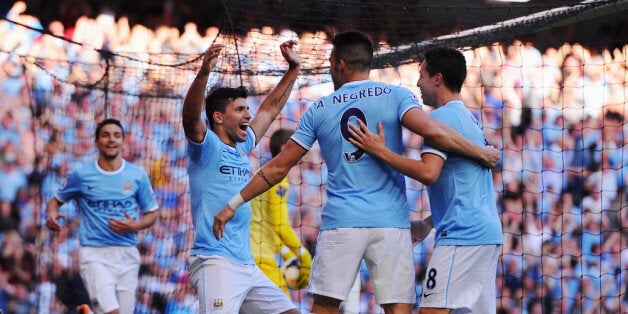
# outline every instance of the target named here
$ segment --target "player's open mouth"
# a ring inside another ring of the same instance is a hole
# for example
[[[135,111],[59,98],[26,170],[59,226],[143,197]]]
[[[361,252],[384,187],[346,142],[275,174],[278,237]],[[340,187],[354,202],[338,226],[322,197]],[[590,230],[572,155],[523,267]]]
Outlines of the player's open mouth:
[[[239,127],[241,130],[246,131],[249,125],[248,123],[244,123],[246,124],[241,124]]]

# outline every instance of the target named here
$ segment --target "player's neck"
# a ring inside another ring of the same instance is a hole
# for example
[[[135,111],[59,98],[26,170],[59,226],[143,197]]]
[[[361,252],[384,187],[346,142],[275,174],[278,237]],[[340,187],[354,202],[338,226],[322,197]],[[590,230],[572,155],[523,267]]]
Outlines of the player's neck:
[[[223,143],[232,147],[236,147],[236,141],[233,140],[227,133],[222,126],[223,125],[218,125],[211,129],[218,137]]]
[[[355,72],[348,74],[346,77],[346,79],[343,85],[347,83],[357,81],[368,80],[369,78],[369,73],[367,72]]]
[[[122,165],[122,158],[120,157],[113,159],[108,159],[103,157],[99,157],[98,160],[98,165],[102,170],[107,171],[115,171],[119,169]]]
[[[459,93],[448,92],[446,93],[442,93],[438,98],[437,105],[436,109],[437,108],[441,107],[452,101],[461,101],[461,98]]]

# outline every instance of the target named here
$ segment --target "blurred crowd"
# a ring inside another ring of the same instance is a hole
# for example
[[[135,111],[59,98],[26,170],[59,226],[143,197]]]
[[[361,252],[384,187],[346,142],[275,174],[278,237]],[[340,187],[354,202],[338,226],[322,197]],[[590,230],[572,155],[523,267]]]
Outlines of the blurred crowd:
[[[126,131],[124,157],[147,170],[160,204],[160,219],[153,227],[140,233],[141,268],[136,313],[196,313],[199,307],[187,277],[186,260],[193,237],[185,157],[186,142],[180,125],[182,100],[196,69],[187,70],[163,65],[192,60],[214,41],[227,42],[228,51],[218,67],[227,71],[241,66],[248,70],[240,79],[213,74],[211,84],[244,84],[255,93],[249,100],[253,112],[266,91],[279,80],[273,73],[284,69],[277,45],[287,38],[298,38],[304,71],[284,110],[273,127],[295,128],[302,113],[314,100],[333,91],[329,76],[321,70],[328,66],[329,38],[325,32],[303,33],[262,27],[237,38],[237,48],[215,28],[199,30],[190,22],[183,32],[164,26],[153,30],[104,13],[93,19],[82,15],[70,29],[55,20],[44,27],[36,17],[25,14],[25,4],[18,1],[0,23],[0,291],[0,309],[8,313],[68,313],[88,300],[77,269],[77,208],[70,202],[60,209],[68,217],[65,230],[52,234],[45,226],[44,204],[64,182],[68,172],[96,158],[93,140],[95,123],[107,115],[122,120]],[[628,128],[624,124],[628,92],[626,55],[628,47],[612,50],[572,43],[539,51],[532,42],[515,42],[465,50],[469,72],[463,91],[463,101],[481,121],[489,143],[501,149],[504,157],[493,173],[505,238],[497,279],[499,313],[615,313],[628,310],[628,215],[627,202]],[[294,227],[313,255],[327,178],[324,163],[315,147],[290,174],[290,213]],[[418,63],[412,63],[372,71],[371,79],[406,86],[418,94]],[[422,218],[430,214],[424,185],[408,178],[407,187],[411,218]],[[103,50],[112,52],[116,69],[113,84],[108,92],[86,86],[102,77]],[[415,246],[417,296],[433,246],[433,236]],[[367,271],[362,273],[362,313],[378,313]],[[421,137],[405,131],[406,156],[420,158]],[[255,169],[271,158],[266,137],[250,157]],[[303,291],[293,291],[293,298],[305,312],[309,301]],[[139,97],[153,90],[170,97]],[[46,35],[6,20],[49,31]]]

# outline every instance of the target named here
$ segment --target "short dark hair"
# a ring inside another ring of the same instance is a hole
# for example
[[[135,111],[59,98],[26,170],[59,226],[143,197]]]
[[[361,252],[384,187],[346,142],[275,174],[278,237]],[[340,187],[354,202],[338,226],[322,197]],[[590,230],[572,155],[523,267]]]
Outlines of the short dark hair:
[[[289,129],[283,128],[279,128],[271,135],[269,144],[272,157],[278,155],[281,150],[281,146],[287,142],[295,131]]]
[[[214,124],[213,117],[213,112],[217,111],[225,114],[227,104],[231,102],[237,98],[248,98],[248,90],[243,86],[235,88],[227,87],[223,87],[217,88],[212,91],[208,95],[205,100],[205,107],[206,115],[210,125],[210,128],[213,128]]]
[[[95,134],[95,138],[96,140],[99,138],[101,129],[106,125],[110,124],[114,124],[118,126],[122,131],[123,138],[125,133],[121,123],[119,120],[112,118],[108,118],[98,123],[96,129]]]
[[[358,31],[347,31],[336,35],[332,41],[335,51],[335,56],[336,60],[342,59],[348,65],[349,69],[363,71],[372,69],[371,68],[373,57],[373,46],[372,42],[366,34]]]
[[[459,51],[455,49],[446,47],[439,47],[428,50],[425,54],[424,62],[427,62],[426,71],[432,76],[441,73],[446,87],[455,92],[460,92],[467,73],[465,56]]]

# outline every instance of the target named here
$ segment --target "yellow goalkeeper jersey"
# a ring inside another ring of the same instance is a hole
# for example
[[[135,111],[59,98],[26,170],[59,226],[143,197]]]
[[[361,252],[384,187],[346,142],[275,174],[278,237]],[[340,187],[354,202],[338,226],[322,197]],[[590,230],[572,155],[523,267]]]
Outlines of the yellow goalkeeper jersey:
[[[250,201],[252,212],[250,227],[251,247],[252,253],[256,263],[273,282],[286,291],[286,284],[280,271],[277,261],[277,254],[280,254],[284,260],[294,257],[302,245],[297,235],[290,224],[287,203],[288,199],[289,185],[287,178],[283,180],[264,193]],[[282,247],[287,247],[289,250],[284,249],[282,253]]]
[[[280,253],[282,246],[288,246],[293,252],[297,252],[302,245],[290,223],[287,204],[288,200],[289,184],[286,177],[283,180],[264,193],[250,201],[252,212],[250,231],[251,235],[251,245],[252,253],[257,263],[262,259],[276,260],[276,255]]]

